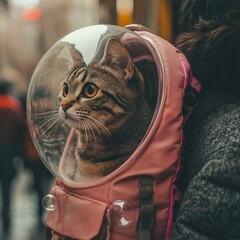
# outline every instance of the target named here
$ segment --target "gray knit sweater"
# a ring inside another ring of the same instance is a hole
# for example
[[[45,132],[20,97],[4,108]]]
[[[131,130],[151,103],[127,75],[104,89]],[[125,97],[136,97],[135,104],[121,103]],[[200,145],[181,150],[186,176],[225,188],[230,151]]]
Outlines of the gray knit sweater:
[[[184,165],[184,180],[183,187],[185,194],[179,211],[177,217],[173,232],[173,239],[177,240],[182,239],[187,239],[191,240],[200,239],[202,240],[207,239],[240,239],[240,101],[233,101],[220,107],[214,111],[189,132],[186,147],[186,161]],[[203,107],[208,103],[204,100],[199,108]]]

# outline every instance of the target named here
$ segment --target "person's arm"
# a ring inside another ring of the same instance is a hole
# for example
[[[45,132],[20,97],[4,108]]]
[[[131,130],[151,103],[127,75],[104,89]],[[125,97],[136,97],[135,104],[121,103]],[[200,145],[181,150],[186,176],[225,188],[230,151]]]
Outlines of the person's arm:
[[[228,153],[223,149],[218,153],[213,154],[208,162],[191,181],[187,189],[179,211],[176,220],[173,230],[172,240],[179,240],[184,239],[188,240],[227,239],[240,239],[240,152],[238,144],[227,149]],[[225,154],[221,154],[222,151]]]

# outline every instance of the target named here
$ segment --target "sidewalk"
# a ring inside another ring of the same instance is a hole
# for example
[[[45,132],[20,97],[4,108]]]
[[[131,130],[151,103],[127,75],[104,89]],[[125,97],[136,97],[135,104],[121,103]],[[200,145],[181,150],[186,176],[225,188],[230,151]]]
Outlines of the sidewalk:
[[[12,200],[12,209],[11,213],[12,219],[12,225],[10,233],[8,236],[3,236],[3,235],[0,223],[0,240],[44,240],[44,230],[45,232],[44,226],[39,226],[36,212],[37,204],[37,197],[35,192],[29,190],[29,183],[31,183],[31,177],[32,179],[31,173],[27,170],[21,167],[13,183]],[[1,224],[1,218],[0,221]]]

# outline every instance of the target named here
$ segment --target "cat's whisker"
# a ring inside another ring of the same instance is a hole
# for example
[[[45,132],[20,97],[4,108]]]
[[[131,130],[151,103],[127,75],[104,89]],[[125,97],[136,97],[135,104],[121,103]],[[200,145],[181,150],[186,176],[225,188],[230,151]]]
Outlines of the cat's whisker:
[[[50,127],[45,129],[43,132],[45,135],[46,133],[48,138],[52,135],[53,135],[56,129],[59,125],[59,123],[56,119],[51,125]]]
[[[91,136],[92,135],[94,139],[94,144],[95,142],[94,147],[94,152],[96,149],[97,141],[94,130],[92,128],[89,120],[87,119],[85,119],[85,123],[87,124],[88,128],[91,132]]]
[[[85,121],[79,121],[79,125],[82,125],[84,127],[85,137],[86,137],[85,141],[85,145],[82,151],[84,152],[86,149],[89,142],[88,129],[85,123]]]
[[[45,115],[41,114],[42,115],[40,119],[42,119],[42,120],[39,127],[40,127],[41,130],[42,128],[43,134],[47,134],[45,133],[49,132],[48,136],[50,136],[54,131],[55,133],[56,128],[60,125],[60,120],[57,112],[52,111],[51,113],[49,112],[45,113]]]
[[[45,129],[46,127],[46,129],[51,128],[52,125],[54,125],[54,122],[59,120],[57,116],[50,116],[46,118],[45,118],[41,121],[40,126],[41,129]]]
[[[101,133],[99,129],[95,123],[94,125],[94,121],[93,123],[92,119],[89,119],[88,121],[89,125],[92,125],[97,131],[98,135],[101,135]]]
[[[97,129],[99,128],[97,127],[98,126],[101,128],[106,135],[111,136],[111,134],[107,127],[102,124],[101,122],[96,119],[95,119],[90,116],[85,116],[92,121],[89,122],[92,122],[93,125],[95,123],[97,125],[96,128]],[[98,132],[100,135],[99,131]]]
[[[53,117],[58,117],[58,111],[51,111],[47,112],[44,112],[36,114],[33,114],[33,116],[37,119],[41,119],[39,120],[43,119],[43,120],[52,118]]]
[[[53,136],[56,130],[60,125],[60,123],[59,119],[56,119],[52,125],[51,129],[48,135],[48,139],[52,134]]]
[[[56,111],[55,113],[45,114],[46,115],[43,114],[39,116],[36,117],[39,119],[48,119],[52,117],[57,117],[58,115],[58,114]]]
[[[45,117],[47,115],[58,114],[58,109],[49,111],[45,112],[47,111],[38,113],[33,113],[32,116],[37,117]]]

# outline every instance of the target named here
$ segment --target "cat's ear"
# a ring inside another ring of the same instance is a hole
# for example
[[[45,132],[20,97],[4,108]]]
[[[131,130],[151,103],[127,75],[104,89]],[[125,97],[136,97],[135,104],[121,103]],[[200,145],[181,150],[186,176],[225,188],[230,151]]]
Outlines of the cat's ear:
[[[83,59],[83,57],[81,53],[76,49],[74,44],[69,44],[63,49],[65,54],[65,58],[68,59],[69,63],[69,70],[71,70],[76,67],[85,67],[86,65]]]
[[[106,64],[110,64],[116,68],[120,69],[123,73],[123,76],[125,80],[129,80],[133,77],[134,71],[134,66],[131,58],[127,50],[126,49],[118,39],[112,38],[107,42],[103,58],[101,61],[101,62]]]

